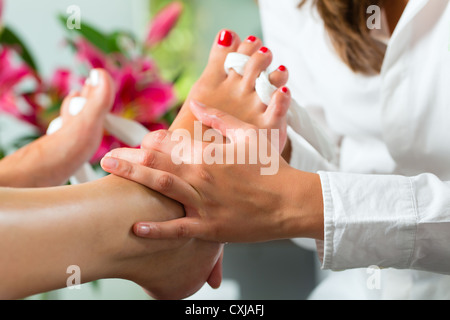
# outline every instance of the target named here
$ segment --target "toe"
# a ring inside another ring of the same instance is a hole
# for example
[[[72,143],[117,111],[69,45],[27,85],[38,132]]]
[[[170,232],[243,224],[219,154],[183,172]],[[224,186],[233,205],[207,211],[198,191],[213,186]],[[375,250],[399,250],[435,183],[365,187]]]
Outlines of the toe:
[[[262,47],[262,41],[258,38],[254,36],[249,36],[247,39],[240,44],[238,50],[237,48],[237,53],[238,53],[251,57],[256,51]],[[233,82],[234,81],[240,80],[241,77],[242,79],[242,75],[238,74],[234,69],[231,69],[229,74],[229,78],[231,78]]]
[[[281,65],[281,66],[270,74],[269,79],[271,84],[278,88],[285,86],[287,83],[289,78],[289,74],[287,69],[285,66]]]
[[[261,47],[252,55],[250,59],[245,68],[244,76],[243,77],[243,81],[244,85],[248,90],[253,91],[255,88],[256,79],[260,76],[261,72],[265,71],[269,67],[271,63],[273,58],[272,53],[269,49],[265,47]]]
[[[73,116],[73,112],[71,112],[71,107],[73,104],[73,100],[80,97],[80,92],[76,91],[72,91],[68,96],[66,96],[62,103],[61,108],[61,117],[64,119],[66,119],[72,116]]]
[[[261,39],[258,38],[254,36],[249,36],[246,40],[242,42],[237,51],[237,52],[245,55],[252,56],[257,50],[261,48],[263,44]]]
[[[291,100],[291,95],[290,90],[286,87],[282,87],[276,91],[273,95],[270,103],[264,114],[265,121],[270,128],[276,127],[279,123],[285,119],[290,106]]]
[[[86,105],[83,111],[86,115],[95,119],[104,116],[111,111],[112,106],[114,102],[114,83],[108,72],[102,69],[95,69],[90,72],[89,78],[86,81],[79,96],[86,99]]]
[[[222,30],[217,36],[212,48],[211,51],[208,64],[205,70],[205,72],[212,82],[214,78],[220,80],[218,81],[223,81],[227,76],[227,75],[224,69],[224,66],[227,55],[232,52],[236,52],[241,42],[239,36],[235,32],[228,30]]]

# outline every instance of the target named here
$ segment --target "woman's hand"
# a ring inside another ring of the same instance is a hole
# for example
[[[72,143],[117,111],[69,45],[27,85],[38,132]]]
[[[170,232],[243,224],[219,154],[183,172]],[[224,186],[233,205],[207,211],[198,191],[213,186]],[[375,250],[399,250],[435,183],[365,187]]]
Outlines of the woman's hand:
[[[191,108],[196,117],[205,125],[218,131],[230,141],[226,144],[216,144],[190,140],[184,137],[181,142],[176,141],[182,136],[177,132],[160,131],[149,135],[145,140],[141,150],[123,149],[114,150],[102,160],[102,167],[108,172],[135,181],[183,204],[186,212],[186,217],[174,221],[158,223],[144,222],[136,224],[134,230],[138,236],[155,239],[194,238],[222,242],[257,242],[298,237],[323,238],[323,209],[321,184],[318,175],[301,172],[290,167],[279,154],[277,148],[271,148],[266,135],[257,135],[257,140],[252,139],[251,132],[259,133],[258,129],[220,111],[193,104]],[[262,156],[269,146],[271,163]],[[243,150],[249,153],[241,157]],[[208,164],[213,160],[217,164]]]

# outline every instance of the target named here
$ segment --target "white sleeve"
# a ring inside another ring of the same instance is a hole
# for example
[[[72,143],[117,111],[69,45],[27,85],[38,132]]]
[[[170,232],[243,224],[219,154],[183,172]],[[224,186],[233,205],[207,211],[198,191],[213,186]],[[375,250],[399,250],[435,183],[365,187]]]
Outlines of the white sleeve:
[[[303,171],[315,173],[319,171],[337,171],[337,167],[333,162],[328,161],[317,152],[306,140],[291,127],[289,125],[288,130],[288,137],[290,141],[292,150],[291,154],[290,165],[294,168]]]
[[[414,177],[371,175],[320,172],[324,199],[325,240],[316,242],[323,269],[340,270],[372,266],[422,270],[446,274],[450,274],[450,182],[443,182],[434,175],[425,174]]]

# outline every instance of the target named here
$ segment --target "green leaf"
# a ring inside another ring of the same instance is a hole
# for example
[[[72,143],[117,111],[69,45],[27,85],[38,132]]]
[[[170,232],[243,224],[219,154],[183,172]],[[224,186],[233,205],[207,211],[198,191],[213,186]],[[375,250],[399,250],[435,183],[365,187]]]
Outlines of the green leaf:
[[[118,52],[121,52],[120,48],[119,48],[117,39],[119,33],[114,33],[110,35],[105,34],[98,30],[94,27],[86,23],[81,23],[80,29],[74,29],[68,31],[79,34],[96,47],[104,53],[107,54]],[[61,14],[58,18],[65,28],[67,28],[67,17]]]
[[[9,27],[5,26],[2,31],[0,35],[0,43],[10,46],[16,47],[18,53],[26,64],[34,70],[34,71],[38,72],[38,68],[36,63],[30,52],[24,43],[16,33],[12,30]]]

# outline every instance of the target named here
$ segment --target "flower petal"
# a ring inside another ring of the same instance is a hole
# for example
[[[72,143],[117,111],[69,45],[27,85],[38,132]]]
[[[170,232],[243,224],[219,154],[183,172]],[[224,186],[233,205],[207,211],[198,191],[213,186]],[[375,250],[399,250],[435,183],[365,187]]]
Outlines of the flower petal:
[[[169,33],[173,29],[182,13],[183,9],[183,6],[181,2],[173,2],[162,9],[154,18],[152,23],[151,23],[149,32],[147,38],[146,42],[147,46],[151,47],[157,44],[165,38],[166,38]]]

